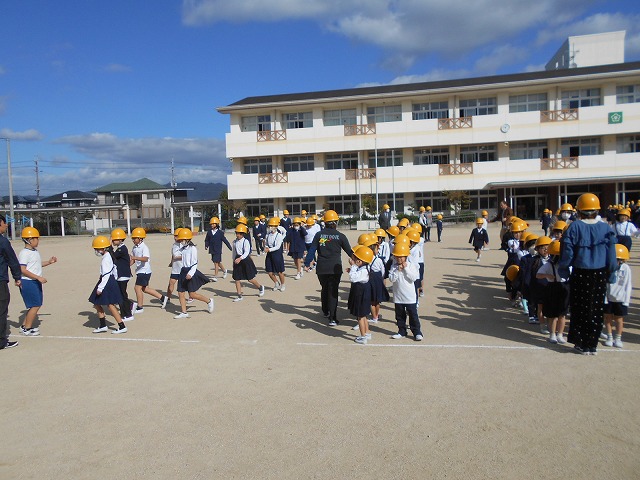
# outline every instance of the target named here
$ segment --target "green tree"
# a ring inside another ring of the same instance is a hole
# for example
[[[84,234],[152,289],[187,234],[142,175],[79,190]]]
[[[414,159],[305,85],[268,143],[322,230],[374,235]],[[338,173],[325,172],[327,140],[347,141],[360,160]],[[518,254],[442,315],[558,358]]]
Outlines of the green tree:
[[[470,204],[470,200],[468,192],[464,191],[442,191],[443,194],[454,211],[457,216],[462,210],[468,209]]]

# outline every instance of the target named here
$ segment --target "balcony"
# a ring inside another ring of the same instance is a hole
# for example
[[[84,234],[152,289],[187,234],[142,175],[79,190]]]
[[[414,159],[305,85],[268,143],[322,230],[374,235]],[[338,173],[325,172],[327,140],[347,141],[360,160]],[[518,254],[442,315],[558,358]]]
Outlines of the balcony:
[[[464,163],[462,164],[443,164],[439,165],[439,175],[452,175],[473,174],[473,163]]]
[[[344,136],[363,135],[369,135],[376,134],[376,124],[361,124],[359,125],[344,125]]]
[[[345,169],[345,180],[366,179],[371,179],[376,178],[376,173],[375,169],[371,168],[364,169]]]
[[[544,111],[540,111],[540,121],[543,123],[550,122],[571,121],[579,119],[579,109],[564,109],[562,110]]]
[[[570,169],[579,168],[579,157],[563,157],[559,158],[540,158],[540,170]]]
[[[256,132],[257,134],[257,141],[260,142],[279,141],[286,140],[286,130],[270,130],[268,131],[260,131]]]
[[[265,184],[284,183],[288,183],[288,173],[284,172],[278,173],[271,173],[259,174],[258,177],[259,184]]]
[[[459,118],[446,118],[438,119],[438,129],[441,130],[451,129],[468,128],[472,128],[472,117],[461,117]]]

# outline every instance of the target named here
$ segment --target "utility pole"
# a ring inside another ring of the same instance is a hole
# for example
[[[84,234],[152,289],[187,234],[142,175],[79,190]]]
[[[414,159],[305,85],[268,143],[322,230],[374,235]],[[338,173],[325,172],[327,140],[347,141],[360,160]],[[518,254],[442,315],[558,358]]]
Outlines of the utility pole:
[[[175,178],[174,159],[172,156],[171,163],[171,187],[176,189],[177,185]]]
[[[40,206],[40,192],[39,171],[39,156],[35,155],[35,162],[36,184],[36,188],[35,190],[36,194],[37,206]]]

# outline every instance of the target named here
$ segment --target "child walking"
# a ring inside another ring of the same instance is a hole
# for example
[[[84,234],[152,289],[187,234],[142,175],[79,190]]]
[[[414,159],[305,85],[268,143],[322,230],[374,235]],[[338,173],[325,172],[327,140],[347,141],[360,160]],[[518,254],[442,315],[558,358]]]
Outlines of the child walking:
[[[441,242],[442,237],[443,225],[443,216],[439,213],[436,218],[436,225],[438,240],[438,242]]]
[[[150,250],[144,242],[144,238],[146,238],[146,232],[142,227],[138,227],[133,230],[131,235],[134,246],[132,250],[131,259],[130,263],[132,266],[135,261],[136,269],[136,281],[135,288],[137,307],[133,313],[140,314],[144,312],[143,304],[144,300],[144,293],[160,300],[162,310],[166,307],[168,298],[149,286],[150,277],[152,273],[150,259]]]
[[[168,302],[170,302],[174,289],[179,278],[183,263],[182,262],[181,242],[178,239],[178,235],[182,228],[177,228],[174,232],[174,242],[171,248],[171,259],[168,265],[171,269],[170,277],[166,295]]]
[[[246,280],[259,289],[258,297],[264,296],[265,288],[256,280],[257,270],[250,256],[251,249],[249,240],[247,240],[245,236],[248,231],[246,225],[238,224],[235,229],[236,239],[233,243],[232,255],[233,257],[233,271],[232,276],[236,285],[237,297],[232,301],[238,302],[243,300],[242,286],[241,281]]]
[[[369,264],[373,261],[374,257],[373,253],[370,248],[363,245],[356,245],[353,249],[353,254],[349,260],[350,266],[347,270],[350,278],[351,286],[348,301],[349,312],[357,318],[360,334],[354,341],[359,344],[366,344],[371,337],[368,324],[367,317],[371,309],[371,287],[369,281]]]
[[[181,308],[181,312],[174,316],[174,319],[180,319],[189,317],[186,306],[187,302],[185,292],[188,292],[191,299],[201,301],[206,304],[208,312],[212,313],[214,309],[214,302],[213,298],[208,298],[196,292],[204,284],[209,283],[209,279],[197,269],[198,260],[196,247],[192,241],[193,235],[189,228],[182,228],[178,233],[177,238],[180,243],[182,266],[177,283],[177,289]]]
[[[118,273],[112,258],[107,250],[110,246],[110,241],[104,236],[98,236],[93,239],[92,246],[97,257],[101,257],[100,278],[89,297],[89,301],[93,303],[98,315],[99,320],[99,324],[98,328],[94,329],[92,333],[102,333],[108,331],[105,315],[105,305],[117,323],[118,328],[111,331],[112,334],[118,334],[127,333],[127,328],[119,312],[117,307],[122,301],[122,296],[116,280]]]
[[[302,219],[296,216],[294,219],[292,228],[287,233],[285,239],[285,243],[288,244],[288,255],[291,256],[294,262],[297,272],[294,279],[298,280],[302,278],[303,274],[303,260],[305,253],[305,238],[307,235],[306,229],[302,228],[301,229]]]
[[[472,244],[474,251],[477,255],[476,262],[479,262],[481,257],[481,253],[485,246],[489,245],[489,240],[487,230],[483,228],[485,220],[482,218],[476,218],[476,227],[472,231],[469,239],[469,243]]]
[[[416,341],[422,341],[423,337],[422,333],[416,305],[417,301],[415,285],[415,281],[419,278],[419,269],[417,264],[407,261],[410,254],[409,244],[401,243],[397,243],[392,251],[394,261],[389,272],[389,279],[392,284],[393,297],[395,308],[395,316],[399,332],[390,338],[396,339],[405,338],[407,335],[406,319],[409,318],[409,326],[413,334]]]
[[[37,249],[40,236],[38,230],[32,227],[27,227],[22,230],[21,236],[25,246],[18,256],[22,274],[20,291],[27,310],[23,324],[20,328],[21,333],[26,336],[39,336],[39,327],[32,326],[43,303],[43,289],[42,285],[47,282],[46,278],[42,277],[42,268],[57,262],[57,258],[53,255],[48,261],[42,262],[40,254]]]
[[[569,285],[566,278],[560,276],[558,272],[557,261],[558,263],[560,252],[560,242],[556,241],[549,245],[548,252],[551,259],[540,267],[536,275],[536,279],[545,279],[548,283],[542,294],[542,314],[547,320],[547,324],[549,332],[548,342],[552,343],[562,344],[566,343],[564,336],[564,331],[569,305]]]
[[[377,242],[378,237],[372,236],[371,240],[363,244],[372,250],[374,257],[369,270],[369,274],[371,287],[371,316],[370,323],[378,323],[380,316],[380,303],[389,301],[390,297],[387,289],[384,284],[385,266],[384,261],[379,255],[379,246]]]
[[[605,346],[623,348],[622,338],[624,318],[627,314],[631,297],[632,285],[632,279],[631,270],[626,262],[629,260],[629,251],[623,244],[616,244],[616,257],[618,262],[618,266],[614,272],[615,282],[607,284],[607,292],[605,297],[604,312],[604,322],[607,335]],[[615,323],[616,332],[615,337],[612,334],[613,323]]]
[[[134,319],[132,311],[133,302],[129,300],[127,291],[128,283],[132,276],[130,255],[124,241],[126,238],[126,234],[124,230],[120,228],[116,228],[111,233],[111,245],[109,251],[112,257],[118,273],[117,281],[122,297],[122,301],[119,306],[121,315],[124,322],[130,321]]]
[[[274,291],[279,290],[285,292],[285,278],[284,274],[285,268],[283,250],[284,241],[286,236],[280,228],[280,218],[274,217],[268,221],[268,232],[265,238],[265,251],[267,255],[265,261],[265,270],[274,284]]]
[[[214,264],[214,274],[213,281],[217,282],[218,271],[221,270],[223,279],[227,277],[227,271],[224,267],[221,260],[222,254],[222,245],[225,244],[229,250],[232,250],[231,245],[220,228],[220,221],[218,217],[212,217],[210,220],[211,229],[207,233],[204,244],[205,249],[209,251],[212,261]]]

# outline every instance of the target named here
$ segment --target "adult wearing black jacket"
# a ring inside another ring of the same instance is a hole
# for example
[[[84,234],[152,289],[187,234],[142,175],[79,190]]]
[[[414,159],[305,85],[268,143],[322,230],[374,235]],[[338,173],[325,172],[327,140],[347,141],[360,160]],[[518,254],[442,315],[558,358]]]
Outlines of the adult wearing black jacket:
[[[325,317],[329,318],[329,326],[334,326],[338,324],[337,315],[338,293],[342,270],[341,251],[344,251],[347,255],[351,256],[351,248],[347,237],[342,233],[337,231],[338,214],[332,210],[327,210],[324,215],[325,228],[316,234],[305,257],[305,269],[307,272],[317,250],[316,272],[321,286],[321,301],[322,311]]]
[[[392,218],[389,205],[385,204],[384,206],[383,204],[383,210],[380,214],[378,218],[378,222],[380,227],[386,231],[391,225],[391,218]]]
[[[18,341],[9,341],[7,333],[7,323],[8,311],[10,300],[10,294],[8,285],[9,279],[8,270],[10,270],[16,286],[21,287],[21,268],[17,257],[8,239],[4,237],[8,225],[4,216],[0,215],[0,349],[10,348],[18,345]]]

